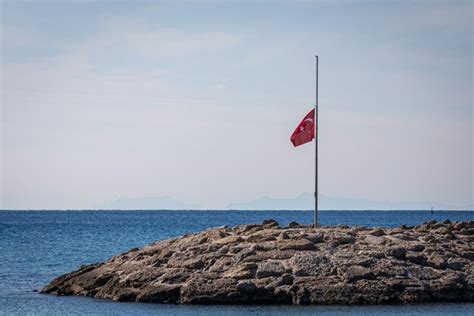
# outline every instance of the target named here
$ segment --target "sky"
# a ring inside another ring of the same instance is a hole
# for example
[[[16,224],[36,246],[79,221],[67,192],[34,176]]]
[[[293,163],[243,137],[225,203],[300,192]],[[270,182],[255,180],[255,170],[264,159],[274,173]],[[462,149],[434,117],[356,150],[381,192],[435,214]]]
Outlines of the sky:
[[[208,209],[221,209],[232,203],[253,200],[263,196],[291,198],[314,190],[314,142],[294,149],[288,139],[301,118],[315,105],[315,54],[319,55],[319,191],[326,196],[399,202],[414,201],[436,201],[456,206],[473,205],[473,180],[473,1],[467,1],[181,1],[13,1],[1,0],[1,166],[0,209],[93,209],[120,199],[152,198],[165,196]]]

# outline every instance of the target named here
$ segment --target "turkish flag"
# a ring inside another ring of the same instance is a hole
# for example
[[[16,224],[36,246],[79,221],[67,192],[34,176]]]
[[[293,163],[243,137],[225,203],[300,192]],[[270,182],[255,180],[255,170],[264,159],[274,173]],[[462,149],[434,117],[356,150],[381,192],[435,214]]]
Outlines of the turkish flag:
[[[315,130],[314,126],[315,118],[315,109],[312,109],[302,120],[291,135],[290,139],[294,146],[296,147],[303,144],[311,141],[315,136]]]

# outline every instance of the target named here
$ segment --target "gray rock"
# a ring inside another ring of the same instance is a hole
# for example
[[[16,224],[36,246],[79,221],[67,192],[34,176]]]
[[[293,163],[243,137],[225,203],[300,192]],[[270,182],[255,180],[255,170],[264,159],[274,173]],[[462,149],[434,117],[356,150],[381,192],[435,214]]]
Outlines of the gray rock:
[[[270,219],[265,219],[262,224],[264,226],[271,227],[275,227],[279,226],[279,224],[276,220]]]
[[[434,268],[439,269],[445,269],[447,266],[446,260],[441,256],[439,255],[431,255],[428,259],[427,261],[428,265]]]
[[[288,226],[290,228],[300,228],[301,226],[302,225],[294,221],[293,221],[289,223]]]
[[[273,276],[280,276],[285,273],[285,269],[281,262],[277,261],[268,261],[259,264],[257,269],[256,276],[258,278],[263,278]]]
[[[369,269],[365,267],[358,265],[354,265],[356,266],[351,266],[346,269],[344,273],[345,277],[345,278],[348,282],[352,282],[360,280],[369,279],[375,279],[375,276],[373,272]]]
[[[454,230],[458,231],[466,227],[466,226],[465,222],[456,222],[453,226],[453,230]]]
[[[405,257],[406,249],[400,246],[394,246],[386,249],[385,253],[389,256],[392,256],[398,259],[401,259]]]
[[[139,294],[136,297],[136,301],[140,302],[155,303],[176,303],[179,297],[180,293],[180,285],[168,285],[160,284],[158,285],[151,285],[140,290]]]
[[[293,284],[294,278],[291,274],[283,274],[279,281],[280,286],[281,285],[291,285]]]
[[[384,238],[379,237],[371,235],[367,235],[366,237],[365,235],[364,242],[365,242],[369,244],[378,245],[382,245],[386,243],[386,239]]]
[[[446,266],[449,269],[460,271],[464,270],[463,269],[468,263],[466,260],[457,258],[451,258],[447,261]]]
[[[303,235],[303,238],[308,240],[314,243],[320,243],[324,241],[324,234],[320,233],[308,233]]]
[[[432,233],[443,235],[450,234],[451,232],[451,231],[450,227],[443,226],[443,227],[438,228],[432,231]]]
[[[187,304],[377,304],[433,302],[439,301],[454,302],[474,302],[474,249],[473,245],[474,221],[453,223],[432,221],[415,227],[385,228],[370,229],[343,225],[313,228],[301,225],[282,229],[275,220],[267,220],[261,225],[240,225],[233,228],[225,226],[153,243],[142,248],[135,248],[111,258],[102,263],[82,266],[78,270],[58,277],[42,289],[41,293],[61,295],[76,295],[124,301]]]
[[[355,238],[353,236],[349,235],[345,234],[347,235],[337,236],[334,241],[335,245],[341,245],[353,243],[355,242]]]
[[[283,240],[278,242],[277,244],[277,248],[281,250],[310,250],[315,248],[314,243],[308,240],[304,239],[299,239],[301,240]]]
[[[377,236],[381,236],[385,235],[385,231],[384,230],[380,228],[377,228],[373,230],[368,233],[370,235]]]
[[[417,253],[413,252],[409,252],[405,254],[406,260],[419,265],[426,265],[427,261],[426,257],[424,255]]]
[[[247,294],[252,294],[256,292],[257,288],[255,284],[251,282],[247,281],[248,282],[243,282],[238,284],[237,286],[237,290],[240,292]]]
[[[299,252],[294,255],[289,261],[289,265],[292,269],[293,275],[300,276],[314,276],[323,275],[324,272],[328,273],[332,269],[332,265],[327,257],[315,253]]]
[[[277,239],[278,240],[285,240],[289,239],[289,237],[288,233],[287,233],[284,231],[280,233]]]

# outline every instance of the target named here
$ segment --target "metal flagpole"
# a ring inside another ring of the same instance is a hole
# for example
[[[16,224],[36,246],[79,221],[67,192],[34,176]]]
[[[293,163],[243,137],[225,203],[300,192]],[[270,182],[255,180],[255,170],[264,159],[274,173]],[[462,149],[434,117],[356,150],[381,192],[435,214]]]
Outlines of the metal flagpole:
[[[318,64],[319,59],[317,54],[316,57],[316,83],[315,81],[316,86],[315,99],[316,97],[315,110],[315,122],[314,126],[315,136],[315,190],[314,195],[315,199],[314,222],[314,227],[315,227],[319,226],[318,221],[318,135],[318,125],[319,127],[318,120],[319,116],[318,109]]]

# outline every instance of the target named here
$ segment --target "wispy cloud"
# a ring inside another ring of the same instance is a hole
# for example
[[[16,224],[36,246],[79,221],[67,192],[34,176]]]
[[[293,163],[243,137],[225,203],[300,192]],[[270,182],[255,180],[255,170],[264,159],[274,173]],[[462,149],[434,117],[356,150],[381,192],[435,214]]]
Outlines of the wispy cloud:
[[[377,5],[349,6],[340,11],[341,5],[288,5],[287,11],[269,10],[259,14],[250,3],[238,13],[247,17],[246,24],[225,23],[226,18],[236,18],[225,5],[205,9],[188,5],[201,16],[177,17],[182,7],[168,8],[169,17],[147,10],[101,12],[92,20],[90,10],[79,10],[73,21],[87,21],[83,28],[64,27],[63,33],[28,20],[20,10],[18,23],[3,23],[2,68],[2,208],[45,208],[92,207],[121,196],[170,196],[199,203],[204,207],[225,207],[229,201],[248,200],[259,195],[288,196],[310,191],[313,186],[314,148],[310,145],[295,151],[287,140],[295,124],[314,102],[314,52],[320,53],[321,155],[321,190],[329,195],[380,200],[436,200],[454,204],[472,204],[472,73],[472,51],[431,49],[440,43],[456,45],[467,42],[465,35],[452,39],[451,31],[466,28],[470,15],[464,7],[430,4],[425,11],[398,3],[396,15]],[[432,35],[438,17],[447,31]]]

